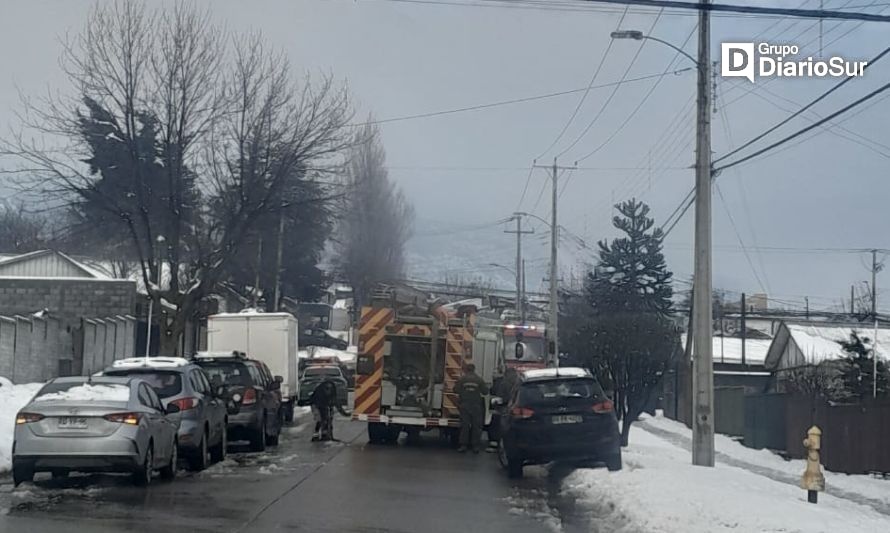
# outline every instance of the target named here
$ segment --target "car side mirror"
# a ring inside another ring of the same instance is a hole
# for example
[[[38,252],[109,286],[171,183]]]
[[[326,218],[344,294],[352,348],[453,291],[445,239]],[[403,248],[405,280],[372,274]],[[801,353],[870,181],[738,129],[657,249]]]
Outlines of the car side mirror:
[[[283,377],[279,375],[275,375],[277,376],[274,376],[274,381],[280,384],[281,383],[283,383]]]
[[[502,397],[494,396],[490,398],[490,403],[491,407],[498,407],[504,405],[504,401]]]
[[[171,402],[166,406],[165,413],[168,415],[179,413],[181,412],[181,408],[176,404]]]

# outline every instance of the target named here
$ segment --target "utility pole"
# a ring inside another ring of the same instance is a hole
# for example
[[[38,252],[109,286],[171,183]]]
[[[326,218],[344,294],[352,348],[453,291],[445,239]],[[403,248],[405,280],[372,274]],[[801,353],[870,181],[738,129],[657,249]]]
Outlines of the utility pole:
[[[850,315],[853,316],[855,315],[855,286],[851,284],[850,293]]]
[[[746,317],[747,313],[746,304],[746,294],[742,292],[741,299],[741,324],[740,322],[742,339],[741,350],[741,363],[744,368],[746,365],[746,339],[747,335],[746,330]]]
[[[558,367],[559,361],[558,326],[558,217],[557,213],[558,191],[558,171],[572,169],[577,167],[560,167],[557,162],[557,158],[553,159],[553,164],[550,168],[552,185],[551,228],[551,246],[550,269],[550,314],[548,331],[553,352],[551,358],[552,365]]]
[[[517,212],[512,215],[516,222],[516,230],[504,230],[505,233],[516,233],[516,261],[515,265],[516,289],[516,309],[519,314],[521,324],[525,324],[525,311],[523,303],[522,274],[522,267],[523,263],[522,256],[522,235],[535,233],[533,230],[522,230],[521,224],[522,222],[522,213]]]
[[[524,258],[522,261],[522,291],[521,289],[523,316],[523,322],[525,319],[525,302],[526,296],[525,298],[526,290],[526,262]]]
[[[871,284],[872,294],[871,302],[872,306],[872,315],[874,322],[873,349],[872,357],[873,359],[873,399],[877,394],[877,384],[878,330],[877,303],[876,276],[878,268],[877,263],[877,250],[872,249],[872,280]]]
[[[708,8],[709,0],[700,0],[699,19],[697,97],[695,215],[694,299],[693,329],[694,333],[693,386],[693,424],[692,461],[694,465],[714,467],[714,436],[712,316],[711,229],[711,193],[710,92],[710,17]]]
[[[282,204],[279,216],[276,257],[274,292],[274,299],[272,303],[272,311],[276,312],[280,310],[281,287],[281,273],[282,267],[283,245],[284,221],[284,204]]]
[[[810,316],[809,309],[809,301],[808,296],[805,296],[805,316],[806,320],[809,320]]]

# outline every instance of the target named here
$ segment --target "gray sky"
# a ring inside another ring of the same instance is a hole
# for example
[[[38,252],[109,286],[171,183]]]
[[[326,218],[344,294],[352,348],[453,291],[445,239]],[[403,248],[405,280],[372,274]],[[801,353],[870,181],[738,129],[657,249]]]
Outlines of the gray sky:
[[[212,14],[232,30],[261,30],[270,41],[286,51],[298,70],[329,71],[348,82],[360,113],[384,119],[586,87],[621,16],[617,6],[570,12],[369,0],[215,1]],[[814,309],[835,303],[848,294],[850,284],[869,278],[860,254],[799,249],[890,247],[887,172],[890,149],[867,142],[889,145],[890,100],[882,100],[842,123],[848,140],[822,130],[809,141],[722,173],[717,182],[723,197],[714,193],[715,285],[736,291],[759,292],[764,288],[776,299],[799,304],[807,294]],[[540,155],[545,164],[571,144],[597,114],[613,89],[592,89],[575,120],[555,148],[545,153],[578,103],[580,94],[424,119],[381,124],[391,172],[418,210],[417,234],[409,246],[419,273],[491,277],[509,287],[510,275],[488,263],[512,264],[514,239],[492,223],[516,211],[532,159]],[[648,100],[620,132],[615,132],[657,80],[653,79],[623,85],[585,136],[559,159],[569,165],[614,135],[611,141],[562,180],[568,182],[560,203],[560,223],[589,244],[612,235],[610,204],[634,196],[650,203],[657,221],[666,219],[693,185],[693,112],[679,114],[694,96],[694,72],[665,76]],[[58,36],[80,29],[91,1],[1,1],[0,6],[0,128],[14,123],[18,87],[28,94],[60,85]],[[834,81],[781,79],[752,85],[743,79],[718,80],[718,113],[713,116],[713,146],[716,157],[764,130],[794,109],[830,87]],[[761,40],[798,44],[809,54],[818,55],[818,21],[719,16],[713,19],[713,57],[718,60],[720,41],[747,41],[767,29]],[[824,22],[825,54],[867,60],[889,44],[890,25]],[[816,111],[824,116],[887,81],[889,58],[818,105]],[[666,239],[667,262],[680,279],[691,273],[692,210]],[[615,41],[596,80],[597,84],[619,81],[641,44],[634,41]],[[652,42],[645,45],[628,73],[628,79],[662,73],[675,55],[670,49]],[[651,34],[680,45],[696,24],[695,17],[666,11],[656,23]],[[535,223],[537,234],[526,240],[530,290],[539,286],[548,249],[545,226]],[[549,190],[535,205],[546,175],[537,169],[520,209],[549,218]],[[568,236],[561,244],[563,277],[590,254]],[[652,9],[627,15],[621,28],[649,30],[656,18]],[[728,210],[744,245],[798,250],[750,250],[747,261],[727,214]],[[810,123],[797,119],[768,140],[775,140]],[[826,8],[867,5],[868,1],[825,0]],[[890,6],[876,4],[869,12],[890,12]],[[761,4],[799,6],[800,0]],[[685,49],[695,54],[695,36]],[[676,61],[675,68],[689,67],[685,59]]]

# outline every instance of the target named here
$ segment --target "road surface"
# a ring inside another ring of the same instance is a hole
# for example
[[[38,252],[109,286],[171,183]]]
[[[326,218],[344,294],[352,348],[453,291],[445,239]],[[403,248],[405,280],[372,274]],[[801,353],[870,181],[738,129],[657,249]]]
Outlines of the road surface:
[[[575,509],[572,501],[559,495],[560,476],[543,468],[527,468],[527,477],[517,482],[506,479],[493,454],[461,455],[444,446],[431,434],[418,445],[368,446],[364,425],[343,420],[337,424],[336,433],[343,443],[311,443],[309,421],[304,417],[282,435],[281,446],[263,454],[231,453],[227,460],[195,475],[181,470],[173,483],[156,478],[148,490],[131,486],[127,476],[105,475],[74,476],[65,480],[42,478],[14,489],[8,479],[0,480],[0,531],[55,533],[131,531],[167,533],[180,531],[201,532],[281,531],[384,533],[388,532],[484,532],[594,531],[583,509]]]

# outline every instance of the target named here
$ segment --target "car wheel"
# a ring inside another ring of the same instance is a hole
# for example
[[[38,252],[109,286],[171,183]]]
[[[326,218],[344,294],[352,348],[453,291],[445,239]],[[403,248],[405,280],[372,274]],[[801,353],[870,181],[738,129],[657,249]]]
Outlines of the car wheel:
[[[160,475],[162,479],[167,480],[173,480],[175,477],[177,469],[178,455],[178,442],[174,441],[171,453],[170,461],[169,461],[168,465],[160,469]]]
[[[501,465],[507,472],[509,478],[514,479],[520,479],[523,475],[523,466],[522,459],[514,454],[511,454],[503,439],[501,439],[498,448],[498,458]]]
[[[398,425],[390,425],[386,427],[385,443],[391,445],[397,444],[402,430],[402,427]]]
[[[34,477],[34,468],[30,465],[13,462],[13,477],[14,485],[17,486],[24,482],[32,482]]]
[[[146,486],[150,484],[153,472],[153,445],[150,443],[145,455],[145,457],[142,465],[136,469],[133,474],[133,482],[138,486]]]
[[[211,449],[211,458],[213,462],[221,462],[226,459],[228,442],[227,441],[227,431],[226,427],[222,427],[221,433],[220,442],[215,446]]]
[[[207,468],[209,462],[208,457],[207,432],[206,428],[197,448],[189,458],[189,468],[193,471],[201,471]]]
[[[622,470],[622,458],[620,450],[618,452],[608,457],[605,462],[608,470],[611,471],[618,471]]]
[[[377,422],[370,422],[368,425],[368,430],[369,440],[370,444],[381,444],[385,443],[387,435],[387,429],[385,425],[381,423]]]
[[[250,443],[249,447],[251,452],[263,452],[266,448],[266,435],[265,428],[266,424],[264,419],[260,427],[254,431],[250,438]]]

